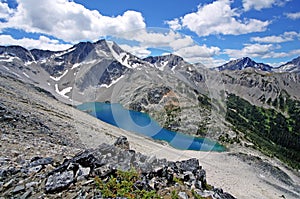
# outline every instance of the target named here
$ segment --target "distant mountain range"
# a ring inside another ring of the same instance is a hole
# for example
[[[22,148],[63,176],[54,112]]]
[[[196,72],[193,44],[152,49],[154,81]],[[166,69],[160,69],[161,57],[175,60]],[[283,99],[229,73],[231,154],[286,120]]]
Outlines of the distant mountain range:
[[[243,70],[247,68],[251,68],[256,69],[263,71],[273,72],[277,73],[292,72],[300,72],[300,56],[290,61],[275,68],[267,64],[262,63],[258,63],[248,57],[244,57],[239,59],[233,60],[218,67],[214,68],[215,69],[220,71],[227,70]]]
[[[172,54],[141,59],[123,50],[115,43],[111,41],[101,40],[93,43],[89,42],[81,42],[66,50],[62,51],[54,51],[34,49],[29,50],[20,46],[0,46],[0,72],[18,77],[24,81],[34,83],[67,101],[74,96],[75,86],[78,90],[78,94],[86,90],[91,92],[94,88],[108,88],[114,85],[124,77],[130,74],[135,74],[139,71],[144,73],[153,74],[148,80],[158,77],[163,78],[171,75],[195,87],[198,83],[203,83],[212,76],[222,76],[223,81],[227,86],[227,91],[232,85],[246,86],[251,87],[254,93],[250,100],[254,102],[262,96],[255,96],[264,90],[266,86],[262,81],[257,73],[270,73],[282,77],[275,80],[281,79],[282,83],[272,84],[272,89],[267,89],[272,93],[267,96],[274,99],[283,88],[279,87],[288,87],[283,89],[288,90],[294,96],[298,97],[297,93],[287,85],[293,85],[293,82],[289,83],[290,79],[297,83],[300,70],[300,56],[276,68],[263,63],[257,63],[249,57],[246,57],[231,61],[211,70],[200,64],[190,64],[181,57]],[[253,70],[253,78],[245,77],[244,72]],[[107,92],[106,101],[111,96]],[[79,102],[84,101],[89,99],[78,99]],[[249,95],[242,92],[244,98]],[[237,93],[234,90],[229,92]]]
[[[90,54],[93,50],[98,50],[97,54],[98,53],[105,55],[109,54],[115,57],[121,64],[126,65],[130,68],[135,66],[130,66],[130,64],[135,65],[136,63],[130,59],[138,60],[144,64],[143,62],[147,62],[154,65],[156,68],[163,69],[166,65],[168,68],[172,68],[178,65],[188,64],[184,60],[184,59],[178,56],[172,54],[163,56],[158,56],[154,57],[152,56],[142,59],[140,59],[122,50],[119,46],[112,42],[108,42],[104,40],[100,40],[94,43],[88,42],[81,42],[75,45],[71,48],[64,51],[54,51],[34,49],[30,50],[24,48],[20,46],[0,46],[0,61],[8,61],[17,58],[24,62],[24,63],[49,61],[51,59],[57,62],[67,62],[67,64],[74,64],[79,63],[85,60]],[[262,63],[258,63],[248,57],[244,57],[239,59],[229,61],[229,62],[215,68],[213,69],[221,71],[226,70],[242,70],[248,68],[252,68],[262,70],[262,71],[277,72],[283,73],[284,72],[300,72],[300,56],[278,67],[274,68],[267,64]],[[56,71],[48,71],[53,75]],[[128,56],[129,60],[125,56],[126,53],[129,57]],[[59,71],[59,66],[55,68]],[[94,51],[94,56],[97,56]],[[132,62],[125,62],[130,60]]]

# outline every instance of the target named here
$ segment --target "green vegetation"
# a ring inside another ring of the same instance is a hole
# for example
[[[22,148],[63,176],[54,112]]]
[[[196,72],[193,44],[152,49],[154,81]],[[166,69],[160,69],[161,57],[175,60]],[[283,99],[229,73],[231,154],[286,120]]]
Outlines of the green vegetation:
[[[185,183],[183,181],[178,178],[174,176],[173,179],[174,182],[180,184],[178,185],[183,185]]]
[[[171,199],[179,199],[179,198],[178,194],[176,190],[173,190],[171,193]]]
[[[95,178],[96,185],[100,190],[103,198],[107,198],[124,197],[131,199],[151,199],[160,198],[160,196],[154,191],[148,191],[141,189],[136,188],[135,183],[135,182],[139,180],[139,174],[136,170],[132,169],[128,171],[117,171],[115,175],[111,176],[110,178],[105,181],[101,179],[98,177]]]
[[[180,114],[181,110],[180,106],[178,106],[171,104],[167,104],[169,105],[165,105],[164,108],[166,112],[166,120],[163,126],[164,128],[175,131],[178,131],[178,127],[180,122],[180,118],[178,117]]]
[[[207,109],[211,109],[211,105],[212,107],[211,103],[211,99],[208,97],[204,95],[198,95],[198,99],[197,97],[199,104],[200,105],[206,107]]]
[[[189,198],[202,199],[204,198],[198,194],[194,189],[190,189],[189,187],[185,187],[184,182],[178,178],[174,176],[173,180],[167,189],[155,190],[148,191],[141,188],[135,183],[143,180],[139,172],[132,168],[131,170],[127,171],[122,171],[118,170],[109,177],[105,177],[104,179],[98,178],[100,177],[95,177],[95,183],[101,194],[101,198],[109,198],[124,197],[130,199],[159,199],[163,198],[168,199],[176,199],[180,198],[178,194],[181,192],[185,192]],[[207,190],[213,190],[213,186],[209,185],[206,182],[203,188]]]
[[[195,199],[203,199],[205,198],[197,194],[194,190],[193,188],[191,191],[193,196],[194,196]]]
[[[218,139],[218,141],[222,142],[223,143],[230,143],[228,144],[240,143],[240,140],[238,136],[232,138],[231,139],[227,133],[224,135],[220,135]]]
[[[286,96],[282,96],[272,102],[268,100],[267,104],[272,104],[276,109],[267,109],[252,105],[247,101],[232,94],[228,98],[226,119],[234,125],[238,131],[245,133],[246,138],[253,142],[256,148],[268,155],[273,157],[274,156],[285,162],[294,168],[300,169],[300,105],[299,101],[294,100]]]

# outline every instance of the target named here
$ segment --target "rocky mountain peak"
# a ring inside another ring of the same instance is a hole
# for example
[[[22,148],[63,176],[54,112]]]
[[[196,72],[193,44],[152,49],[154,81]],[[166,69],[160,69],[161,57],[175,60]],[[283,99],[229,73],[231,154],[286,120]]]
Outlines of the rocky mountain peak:
[[[19,46],[14,45],[12,46],[0,46],[0,56],[3,58],[7,58],[5,59],[12,58],[18,58],[24,62],[33,61],[34,61],[34,57],[32,56],[31,52],[26,49],[26,48]]]
[[[91,53],[92,50],[94,50],[94,46],[93,43],[89,42],[81,42],[70,48],[75,50],[70,50],[69,52],[64,55],[64,57],[70,57],[70,63],[72,64],[79,63],[85,60],[87,56]]]
[[[249,57],[244,57],[240,59],[238,59],[239,61],[244,63],[246,65],[251,65],[249,66],[254,65],[257,63]]]
[[[122,53],[127,53],[121,48],[119,48],[121,47],[114,42],[112,41],[106,41],[106,43],[110,48],[110,50],[118,54],[118,55]]]
[[[62,52],[63,51],[58,51],[54,52],[56,51],[44,50],[37,49],[33,49],[29,51],[31,52],[31,53],[35,60],[35,61],[39,61],[40,60],[45,59],[53,55],[53,54]]]
[[[163,70],[167,65],[167,67],[172,69],[179,65],[183,65],[187,64],[182,57],[172,54],[167,54],[169,55],[155,56],[150,56],[146,58],[142,59],[145,61],[150,63],[154,65],[158,68],[161,68]]]
[[[96,49],[100,50],[106,52],[104,53],[110,52],[110,49],[106,40],[104,39],[100,39],[102,40],[99,40],[93,43]]]
[[[296,58],[295,58],[292,60],[282,65],[274,70],[276,72],[282,72],[280,73],[287,72],[293,72],[300,73],[300,56]]]
[[[227,63],[216,68],[216,69],[220,71],[227,70],[243,70],[246,68],[251,68],[258,69],[264,71],[271,71],[272,69],[272,67],[266,64],[262,63],[258,63],[251,59],[252,58],[246,57],[244,57],[239,59],[233,60]]]
[[[300,66],[300,56],[298,56],[298,57],[294,59],[290,62],[287,63],[292,63],[298,66]]]

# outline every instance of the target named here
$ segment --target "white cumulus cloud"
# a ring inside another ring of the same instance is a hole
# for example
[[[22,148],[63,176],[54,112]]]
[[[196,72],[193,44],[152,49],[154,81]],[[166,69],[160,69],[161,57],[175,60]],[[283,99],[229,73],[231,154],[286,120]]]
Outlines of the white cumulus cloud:
[[[189,36],[181,34],[171,30],[161,29],[141,29],[131,32],[129,32],[126,34],[121,35],[121,37],[136,41],[140,43],[140,45],[150,47],[170,47],[175,50],[181,48],[192,45],[193,43],[193,39]]]
[[[182,27],[180,23],[180,20],[177,18],[174,19],[169,21],[164,22],[169,25],[169,27],[173,30],[180,30]]]
[[[13,12],[13,10],[9,8],[8,4],[4,2],[0,2],[0,19],[5,19],[9,18],[9,17]]]
[[[71,1],[65,0],[39,0],[38,2],[35,0],[25,0],[27,1],[17,0],[18,6],[13,12],[11,17],[7,18],[7,22],[0,23],[0,29],[7,28],[12,28],[21,29],[27,32],[40,33],[51,35],[68,42],[77,42],[81,40],[97,40],[100,36],[111,35],[116,35],[127,31],[131,31],[135,29],[146,27],[142,14],[138,12],[129,10],[118,16],[112,17],[103,15],[95,10],[90,10],[81,5]]]
[[[287,2],[291,0],[243,0],[243,6],[246,12],[247,11],[252,9],[259,10],[266,8],[270,8],[274,5],[278,6],[282,6]]]
[[[208,47],[205,45],[199,46],[201,45],[192,45],[194,46],[184,47],[186,48],[181,48],[174,52],[180,56],[187,58],[202,57],[206,57],[204,58],[211,57],[212,57],[220,53],[220,48],[216,47]]]
[[[220,50],[220,48],[212,46],[213,47],[208,47],[205,45],[199,45],[195,44],[195,45],[179,49],[173,53],[175,54],[182,57],[187,61],[191,63],[201,63],[205,65],[207,67],[211,67],[215,66],[214,60],[213,57],[219,54]]]
[[[300,12],[295,12],[297,13],[286,13],[285,15],[289,18],[295,20],[300,18]]]
[[[133,46],[126,44],[122,44],[120,45],[119,45],[122,49],[140,58],[144,58],[148,57],[151,53],[151,51],[146,48],[148,47],[137,46]]]
[[[43,36],[40,36],[39,39],[24,38],[20,39],[16,39],[9,35],[0,35],[0,45],[6,46],[7,45],[17,45],[22,46],[28,49],[34,49],[34,48],[46,50],[52,50],[56,51],[68,49],[72,46],[68,44],[60,44],[58,40],[51,39],[47,37]]]
[[[253,37],[249,40],[256,42],[263,43],[281,43],[295,40],[296,38],[300,39],[300,33],[299,33],[292,31],[290,32],[284,32],[283,34],[276,36],[275,35],[263,37]]]
[[[241,49],[226,49],[224,50],[225,54],[230,55],[228,56],[232,58],[249,57],[262,57],[269,53],[276,48],[271,44],[245,44],[243,48]]]
[[[143,29],[139,31],[135,31],[125,35],[122,35],[122,38],[126,38],[129,40],[138,42],[139,46],[120,45],[125,50],[127,50],[136,55],[141,54],[137,52],[142,51],[143,58],[147,53],[151,53],[146,49],[153,48],[162,49],[173,53],[178,55],[182,57],[187,61],[192,62],[197,62],[194,60],[199,60],[205,58],[209,58],[219,54],[220,48],[213,46],[200,45],[195,42],[190,36],[181,34],[172,30],[162,32],[160,29],[154,31],[150,29]]]
[[[272,58],[280,58],[292,56],[297,55],[299,55],[300,51],[300,49],[295,49],[290,51],[284,52],[275,52],[282,47],[277,45],[271,44],[259,44],[255,43],[257,44],[244,44],[244,47],[241,49],[225,49],[224,52],[226,54],[230,57],[235,59],[248,56],[249,57],[258,57],[263,59]]]
[[[245,18],[241,19],[240,16],[240,12],[236,9],[231,7],[232,1],[228,0],[219,0],[213,2],[209,4],[203,5],[198,6],[198,11],[191,13],[185,15],[179,19],[175,19],[171,21],[167,22],[170,26],[172,28],[184,27],[189,29],[194,32],[199,36],[207,36],[212,34],[235,35],[245,34],[255,32],[260,32],[265,31],[267,27],[270,23],[269,21],[263,21],[256,19],[249,19]]]

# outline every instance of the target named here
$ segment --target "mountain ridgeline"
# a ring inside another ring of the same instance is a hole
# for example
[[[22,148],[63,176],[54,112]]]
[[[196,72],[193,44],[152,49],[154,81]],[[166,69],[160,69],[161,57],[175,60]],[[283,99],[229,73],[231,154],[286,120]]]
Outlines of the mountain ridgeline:
[[[200,64],[190,64],[180,57],[173,54],[155,57],[149,57],[142,59],[125,51],[114,42],[102,40],[93,43],[89,42],[82,42],[64,51],[54,51],[34,49],[29,50],[20,46],[0,46],[0,73],[34,85],[49,92],[62,102],[75,105],[94,101],[120,103],[126,108],[149,113],[162,126],[168,129],[198,136],[205,136],[221,142],[226,145],[239,144],[246,147],[251,146],[271,156],[275,156],[295,168],[300,168],[300,61],[300,56],[276,68],[262,63],[258,63],[247,57],[231,61],[221,66],[211,69],[206,68]]]
[[[251,68],[260,70],[265,71],[272,71],[272,67],[266,64],[262,63],[257,63],[248,57],[245,57],[243,58],[231,61],[223,65],[216,68],[216,69],[220,71],[225,70],[242,70],[247,68]]]

